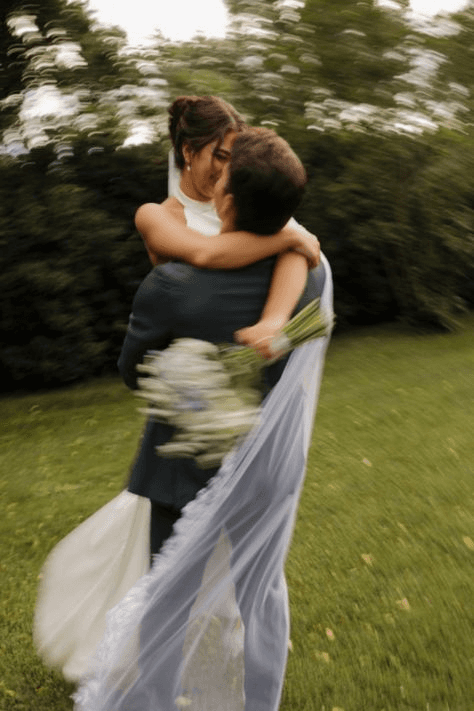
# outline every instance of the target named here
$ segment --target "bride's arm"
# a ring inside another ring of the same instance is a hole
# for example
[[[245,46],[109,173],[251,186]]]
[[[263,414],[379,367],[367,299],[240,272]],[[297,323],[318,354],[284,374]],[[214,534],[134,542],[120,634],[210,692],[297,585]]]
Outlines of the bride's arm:
[[[189,263],[201,268],[216,269],[234,269],[246,266],[262,259],[290,250],[296,250],[302,253],[308,261],[310,268],[317,265],[319,258],[319,244],[316,238],[295,228],[286,226],[276,235],[269,237],[257,236],[244,231],[219,234],[217,239],[206,237],[183,224],[183,222],[162,205],[147,203],[138,209],[135,216],[135,225],[142,236],[149,254],[153,256],[155,262],[160,258],[175,258]]]
[[[235,339],[238,343],[254,347],[264,358],[269,359],[276,355],[271,349],[271,341],[289,320],[305,288],[308,272],[307,258],[293,251],[280,255],[274,270],[271,284],[265,306],[260,319],[255,325],[241,329],[234,334]]]

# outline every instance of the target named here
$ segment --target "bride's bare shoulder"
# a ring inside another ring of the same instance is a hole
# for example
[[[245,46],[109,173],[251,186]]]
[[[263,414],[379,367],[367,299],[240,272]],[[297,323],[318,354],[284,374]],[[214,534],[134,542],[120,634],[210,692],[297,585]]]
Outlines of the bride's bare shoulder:
[[[156,223],[170,216],[181,221],[185,224],[186,222],[183,205],[174,197],[169,197],[162,204],[154,203],[145,203],[138,208],[135,214],[135,224],[139,232],[148,226],[150,222]]]
[[[172,196],[166,199],[162,204],[161,202],[161,207],[166,211],[173,214],[174,217],[181,217],[185,222],[184,207],[180,201],[176,197]]]

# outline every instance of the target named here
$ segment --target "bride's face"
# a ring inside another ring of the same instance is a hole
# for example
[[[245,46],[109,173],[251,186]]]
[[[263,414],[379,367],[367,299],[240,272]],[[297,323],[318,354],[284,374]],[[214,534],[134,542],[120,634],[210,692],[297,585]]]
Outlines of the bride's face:
[[[223,139],[214,141],[206,145],[198,153],[192,153],[188,147],[184,146],[183,152],[186,164],[182,173],[181,188],[187,196],[200,201],[208,201],[213,198],[215,186],[222,174],[223,170],[230,160],[230,153],[237,134],[233,131],[228,131]]]

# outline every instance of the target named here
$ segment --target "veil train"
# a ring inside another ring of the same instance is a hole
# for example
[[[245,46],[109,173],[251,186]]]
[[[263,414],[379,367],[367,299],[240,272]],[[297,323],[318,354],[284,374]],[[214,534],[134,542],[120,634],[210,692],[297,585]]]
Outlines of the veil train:
[[[107,615],[107,630],[87,674],[75,695],[76,711],[169,711],[188,707],[194,711],[277,711],[281,693],[288,649],[289,613],[284,565],[291,538],[303,481],[327,344],[328,336],[306,344],[292,353],[284,373],[263,404],[261,422],[237,449],[230,453],[213,479],[186,508],[149,572],[141,578]],[[332,281],[328,261],[322,256],[327,275],[320,306],[332,311]]]

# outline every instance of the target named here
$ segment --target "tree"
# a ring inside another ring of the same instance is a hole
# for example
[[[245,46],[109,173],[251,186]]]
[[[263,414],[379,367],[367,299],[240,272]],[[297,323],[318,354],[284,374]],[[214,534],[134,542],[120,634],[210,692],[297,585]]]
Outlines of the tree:
[[[124,33],[118,30],[94,28],[83,3],[50,0],[46,2],[6,3],[7,33],[3,33],[2,60],[2,122],[4,142],[1,155],[0,212],[2,311],[2,331],[8,336],[0,351],[0,364],[5,376],[3,386],[56,384],[81,378],[115,366],[134,290],[148,268],[147,256],[133,227],[133,213],[141,202],[163,199],[166,193],[164,150],[159,142],[149,149],[119,149],[149,104],[150,73],[143,70],[143,59],[124,53]],[[28,104],[37,97],[52,101],[50,112],[28,116]],[[17,63],[12,67],[3,58],[17,56]]]
[[[407,31],[401,12],[389,12],[370,1],[354,3],[350,0],[288,0],[249,2],[245,0],[234,0],[228,4],[235,17],[230,34],[234,47],[234,54],[241,58],[235,65],[245,77],[240,78],[241,85],[245,84],[244,102],[251,104],[255,121],[268,123],[289,130],[306,130],[311,124],[318,130],[334,125],[334,120],[344,111],[349,115],[351,108],[361,106],[365,110],[395,106],[392,88],[393,78],[408,68],[408,59],[396,50]]]
[[[154,138],[159,133],[160,122],[149,118],[163,110],[168,98],[157,70],[145,62],[143,57],[126,49],[126,35],[121,29],[95,27],[85,4],[79,0],[69,3],[63,0],[34,1],[30,3],[8,0],[4,13],[5,20],[0,49],[0,126],[7,149],[17,153],[54,141],[62,150],[74,142],[75,137],[81,135],[105,137],[109,143],[119,146],[140,130],[148,129]]]
[[[15,158],[0,155],[1,181],[0,186],[0,288],[2,296],[0,327],[5,338],[0,349],[0,369],[3,373],[2,388],[33,387],[66,383],[109,370],[116,371],[116,365],[134,292],[149,268],[147,256],[133,226],[133,214],[139,204],[152,200],[162,201],[166,194],[167,165],[147,145],[140,149],[115,151],[112,147],[90,154],[87,145],[77,145],[75,154],[57,162],[53,145],[33,149],[28,155]]]

